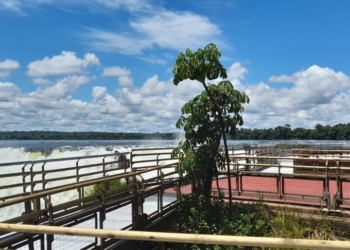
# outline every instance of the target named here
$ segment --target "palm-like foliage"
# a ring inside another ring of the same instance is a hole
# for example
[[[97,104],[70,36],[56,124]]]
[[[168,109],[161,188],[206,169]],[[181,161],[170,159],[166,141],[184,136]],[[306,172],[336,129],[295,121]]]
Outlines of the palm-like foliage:
[[[226,139],[226,133],[233,135],[237,125],[243,125],[243,119],[240,114],[244,111],[243,104],[248,103],[249,99],[247,95],[235,89],[230,81],[224,80],[217,84],[207,85],[206,79],[213,80],[219,77],[223,79],[227,77],[226,69],[222,65],[219,60],[221,53],[214,44],[209,44],[204,50],[200,49],[194,53],[189,49],[184,53],[180,53],[177,59],[173,70],[174,74],[174,84],[177,85],[182,81],[186,79],[196,80],[202,83],[205,89],[202,93],[184,105],[182,109],[182,115],[176,123],[176,128],[184,128],[186,141],[180,142],[178,147],[173,151],[173,157],[180,157],[180,163],[177,170],[181,173],[186,173],[187,184],[196,181],[198,192],[202,194],[206,197],[210,196],[212,178],[217,174],[218,168],[225,168],[225,163],[228,163],[228,153]],[[220,147],[220,141],[223,136],[224,140],[226,157],[223,157]],[[199,146],[197,150],[194,149]]]

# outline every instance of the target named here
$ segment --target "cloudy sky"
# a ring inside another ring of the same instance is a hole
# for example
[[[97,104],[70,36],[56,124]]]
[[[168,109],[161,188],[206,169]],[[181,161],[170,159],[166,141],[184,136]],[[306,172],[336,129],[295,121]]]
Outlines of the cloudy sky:
[[[211,42],[216,43],[223,53],[222,62],[227,68],[229,78],[236,88],[247,93],[251,100],[244,113],[245,127],[262,128],[291,124],[292,128],[299,127],[312,128],[318,123],[331,125],[350,122],[350,36],[348,31],[350,26],[350,1],[344,0],[333,1],[323,0],[314,1],[294,0],[286,1],[176,0],[15,0],[0,0],[0,130],[108,131],[115,132],[169,132],[176,131],[174,126],[183,104],[202,91],[202,86],[196,82],[185,81],[177,87],[173,85],[171,71],[177,54],[187,48],[197,49]]]

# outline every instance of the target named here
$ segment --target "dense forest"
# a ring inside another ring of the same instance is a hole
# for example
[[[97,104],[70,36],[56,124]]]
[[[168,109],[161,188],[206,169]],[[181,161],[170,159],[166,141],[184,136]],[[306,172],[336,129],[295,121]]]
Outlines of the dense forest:
[[[230,139],[245,140],[288,140],[292,139],[309,140],[350,140],[350,123],[346,124],[338,124],[334,126],[317,124],[313,129],[298,128],[292,129],[291,125],[287,124],[284,126],[279,126],[274,128],[264,129],[249,129],[243,128],[237,129],[236,135]]]
[[[230,138],[237,140],[288,140],[292,139],[311,140],[350,140],[350,123],[346,124],[338,124],[334,126],[317,124],[314,129],[298,128],[291,129],[291,125],[287,124],[284,126],[278,126],[274,128],[264,129],[258,129],[238,128],[235,136]],[[44,131],[8,131],[6,132],[0,132],[0,140],[153,140],[157,139],[168,140],[172,140],[180,138],[181,133],[125,133],[117,132],[119,133],[105,132],[66,132]]]

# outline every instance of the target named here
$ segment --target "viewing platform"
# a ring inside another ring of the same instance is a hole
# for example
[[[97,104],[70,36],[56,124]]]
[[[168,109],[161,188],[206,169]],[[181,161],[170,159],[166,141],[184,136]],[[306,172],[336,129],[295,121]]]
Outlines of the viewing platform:
[[[3,163],[0,167],[11,169],[7,174],[0,175],[0,180],[5,184],[0,187],[0,217],[1,223],[54,226],[93,229],[124,230],[150,230],[174,212],[180,196],[191,193],[192,187],[182,185],[183,177],[175,171],[179,160],[170,158],[172,148],[152,148],[148,149],[133,149],[129,155],[117,153],[89,156],[37,161]],[[220,171],[218,178],[213,180],[213,197],[221,193],[228,199],[228,182],[231,182],[232,198],[237,201],[251,201],[262,200],[270,203],[295,205],[321,211],[332,211],[338,213],[350,210],[350,149],[314,149],[310,148],[284,149],[276,147],[246,147],[237,149],[230,149],[230,171]],[[126,242],[120,239],[101,237],[84,237],[39,233],[1,232],[0,241],[0,248],[15,249],[116,249]],[[112,188],[113,181],[119,181],[125,184],[116,190]],[[104,188],[99,192],[90,192],[97,185]]]

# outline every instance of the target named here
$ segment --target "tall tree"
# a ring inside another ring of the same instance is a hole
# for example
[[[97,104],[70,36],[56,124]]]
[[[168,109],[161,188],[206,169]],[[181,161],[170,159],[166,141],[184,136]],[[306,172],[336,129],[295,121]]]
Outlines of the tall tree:
[[[205,90],[199,95],[184,105],[182,109],[182,115],[176,124],[177,128],[184,127],[186,139],[184,142],[180,142],[178,147],[174,150],[173,155],[179,157],[180,161],[179,166],[179,171],[187,173],[188,178],[197,179],[198,189],[207,199],[210,195],[212,179],[217,172],[218,168],[224,168],[226,163],[228,173],[230,169],[228,151],[226,137],[226,133],[233,135],[236,129],[236,125],[243,125],[243,119],[240,113],[244,111],[243,104],[248,103],[249,99],[247,95],[235,89],[230,81],[223,80],[227,78],[227,71],[220,62],[221,53],[215,44],[211,43],[204,48],[193,52],[189,49],[178,55],[173,70],[174,76],[173,83],[177,85],[184,80],[189,79],[196,80],[202,84]],[[222,137],[224,141],[225,151],[225,158],[220,152],[220,141]],[[223,79],[217,85],[207,83],[208,80],[215,80],[219,78]],[[229,186],[230,206],[232,206],[231,195],[231,184],[229,180]],[[198,150],[194,149],[199,146]]]

